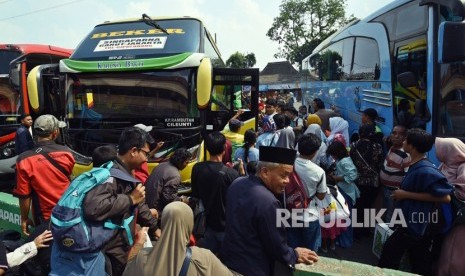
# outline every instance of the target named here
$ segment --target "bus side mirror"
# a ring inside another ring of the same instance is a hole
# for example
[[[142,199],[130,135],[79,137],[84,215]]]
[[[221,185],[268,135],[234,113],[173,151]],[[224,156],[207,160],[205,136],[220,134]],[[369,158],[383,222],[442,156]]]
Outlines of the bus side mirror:
[[[44,83],[46,83],[46,79],[50,79],[55,73],[58,68],[58,64],[45,64],[43,65],[39,65],[33,68],[29,73],[27,79],[27,85],[29,101],[30,105],[34,112],[42,112],[44,108],[45,102],[45,96],[51,92],[44,89]]]
[[[40,73],[40,69],[41,65],[34,67],[29,73],[27,79],[27,88],[29,101],[32,108],[35,112],[39,112],[39,95],[44,93],[42,92],[44,91],[39,91]]]
[[[438,36],[439,36],[438,46],[439,44],[438,61],[439,63],[443,63],[460,62],[465,61],[465,22],[444,22],[440,24]]]
[[[199,66],[197,73],[197,104],[199,109],[206,109],[210,101],[212,88],[212,66],[210,58],[203,58]]]

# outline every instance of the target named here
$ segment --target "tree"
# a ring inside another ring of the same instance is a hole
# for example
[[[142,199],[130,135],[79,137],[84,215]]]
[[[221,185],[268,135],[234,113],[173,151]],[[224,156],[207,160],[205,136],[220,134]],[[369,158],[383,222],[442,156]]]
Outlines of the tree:
[[[239,52],[234,52],[226,61],[226,65],[231,68],[248,68],[252,67],[256,64],[256,60],[255,55],[254,53],[243,54]]]
[[[279,53],[275,54],[275,58],[284,58],[288,60],[292,63],[299,63],[301,66],[301,61],[312,52],[314,48],[329,36],[345,24],[354,19],[353,15],[346,19],[345,10],[346,0],[284,0],[280,6],[280,15],[273,20],[272,27],[268,30],[267,35],[270,39],[279,43]]]

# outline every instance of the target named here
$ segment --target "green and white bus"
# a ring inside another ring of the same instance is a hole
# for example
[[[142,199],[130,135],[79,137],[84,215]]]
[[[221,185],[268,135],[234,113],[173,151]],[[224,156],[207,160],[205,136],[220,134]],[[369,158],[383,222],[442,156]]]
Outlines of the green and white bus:
[[[247,124],[243,129],[256,127],[256,118],[258,114],[258,69],[226,69],[214,39],[200,20],[192,17],[160,18],[150,18],[144,14],[142,18],[115,22],[106,22],[96,26],[80,43],[70,58],[60,61],[58,74],[62,80],[62,88],[65,95],[65,112],[63,116],[69,125],[63,132],[64,142],[76,152],[76,164],[74,174],[78,174],[90,168],[92,150],[98,146],[111,143],[115,144],[123,128],[137,124],[152,126],[151,134],[158,140],[166,142],[154,158],[149,159],[149,171],[160,162],[166,161],[174,150],[183,146],[193,153],[193,158],[186,169],[181,172],[183,182],[190,182],[191,167],[205,155],[202,149],[202,136],[210,131],[221,130],[235,113],[235,91],[244,87],[251,91],[251,105],[246,113]]]

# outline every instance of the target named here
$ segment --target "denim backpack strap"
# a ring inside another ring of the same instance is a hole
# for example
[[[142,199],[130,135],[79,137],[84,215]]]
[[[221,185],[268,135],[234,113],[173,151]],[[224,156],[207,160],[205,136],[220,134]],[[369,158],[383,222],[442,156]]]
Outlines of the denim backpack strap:
[[[192,255],[192,252],[190,247],[186,247],[186,255],[182,266],[180,271],[179,276],[186,276],[190,263]]]

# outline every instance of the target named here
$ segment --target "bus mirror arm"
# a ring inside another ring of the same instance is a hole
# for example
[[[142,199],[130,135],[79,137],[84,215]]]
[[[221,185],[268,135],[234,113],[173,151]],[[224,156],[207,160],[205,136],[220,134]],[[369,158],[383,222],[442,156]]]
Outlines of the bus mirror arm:
[[[419,6],[436,4],[439,5],[445,6],[451,10],[453,14],[454,14],[461,17],[465,17],[465,9],[461,1],[457,0],[453,1],[435,0],[421,0]]]

